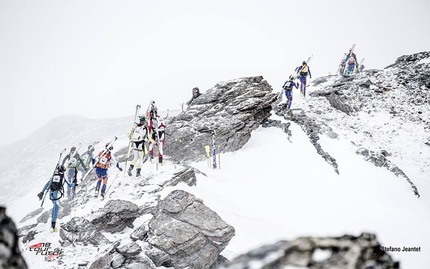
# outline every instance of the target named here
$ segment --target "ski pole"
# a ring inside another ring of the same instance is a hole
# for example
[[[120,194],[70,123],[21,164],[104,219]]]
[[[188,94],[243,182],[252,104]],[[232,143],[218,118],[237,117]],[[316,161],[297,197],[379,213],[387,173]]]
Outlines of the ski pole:
[[[106,196],[110,188],[113,184],[117,178],[120,173],[117,173],[116,175],[109,186],[105,193],[105,197]]]

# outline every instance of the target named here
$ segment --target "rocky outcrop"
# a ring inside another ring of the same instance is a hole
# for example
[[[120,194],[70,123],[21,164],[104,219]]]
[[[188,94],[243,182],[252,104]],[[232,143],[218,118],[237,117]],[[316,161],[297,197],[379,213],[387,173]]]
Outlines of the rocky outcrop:
[[[147,253],[157,266],[164,264],[169,264],[176,268],[188,268],[192,269],[203,268],[210,268],[218,259],[221,252],[227,245],[235,232],[234,228],[226,223],[214,212],[204,205],[202,201],[198,199],[193,195],[181,190],[175,190],[159,203],[156,213],[149,223],[148,239],[147,240],[152,246],[158,250]]]
[[[0,205],[0,268],[17,268],[24,269],[28,268],[26,263],[21,253],[19,245],[18,236],[18,232],[16,226],[14,222],[11,218],[6,215],[6,208]]]
[[[205,145],[212,145],[212,141],[210,131],[215,130],[215,140],[216,144],[222,152],[231,152],[240,149],[250,138],[252,131],[259,127],[261,123],[271,115],[271,105],[277,100],[277,94],[273,93],[270,85],[260,76],[256,77],[247,77],[224,82],[220,82],[193,101],[186,111],[168,121],[166,132],[168,139],[173,142],[165,150],[165,154],[170,156],[177,161],[190,161],[203,160],[205,157]]]
[[[339,173],[338,165],[335,158],[331,156],[328,152],[324,151],[324,150],[318,141],[321,138],[318,136],[325,134],[332,138],[336,138],[337,136],[330,127],[323,122],[314,118],[310,118],[302,109],[286,110],[285,104],[280,104],[276,106],[275,105],[274,110],[276,114],[285,118],[286,120],[297,123],[307,135],[311,143],[315,148],[317,152],[334,170],[338,175]],[[283,123],[271,121],[266,121],[263,125],[263,127],[270,126],[275,126],[281,128],[288,135],[288,139],[293,135],[289,129],[289,124]],[[272,122],[269,124],[267,123]]]
[[[400,268],[399,262],[395,262],[387,253],[382,250],[382,246],[378,243],[374,235],[365,233],[357,237],[348,235],[340,237],[304,237],[291,241],[281,241],[272,245],[266,245],[242,255],[241,255],[220,268],[225,269],[243,269],[241,268],[255,269],[266,268],[264,269],[299,268],[319,269],[340,268],[346,269],[367,268],[378,268],[393,269]]]
[[[419,196],[418,189],[396,161],[405,159],[413,163],[421,163],[419,169],[425,173],[430,173],[430,165],[429,152],[425,149],[416,154],[406,148],[411,147],[422,148],[429,144],[430,136],[426,135],[430,130],[430,52],[423,52],[399,57],[395,63],[382,70],[368,70],[348,77],[338,76],[330,76],[318,78],[313,81],[314,86],[319,86],[314,90],[310,92],[309,109],[306,113],[307,117],[319,118],[318,125],[322,126],[326,124],[340,133],[346,133],[351,142],[359,148],[357,152],[378,167],[384,167],[396,175],[405,178],[411,186],[415,195]],[[376,154],[382,148],[391,153],[393,157]]]
[[[132,202],[121,200],[109,200],[103,208],[96,212],[91,215],[90,222],[99,230],[113,233],[122,231],[127,227],[134,228],[133,225],[134,220],[141,214],[138,206]]]
[[[71,245],[71,244],[76,242],[84,245],[91,244],[97,246],[107,244],[110,242],[101,232],[101,231],[96,228],[96,226],[86,219],[81,217],[75,217],[68,222],[62,225],[59,233],[61,239],[63,240],[62,245],[65,246]]]
[[[375,166],[380,167],[384,167],[391,172],[398,176],[400,176],[406,179],[411,186],[412,189],[415,194],[419,199],[420,195],[417,188],[410,178],[398,167],[393,163],[389,160],[388,161],[387,156],[390,154],[386,151],[375,152],[364,148],[359,148],[356,153],[359,155],[363,156],[365,160],[374,164]]]

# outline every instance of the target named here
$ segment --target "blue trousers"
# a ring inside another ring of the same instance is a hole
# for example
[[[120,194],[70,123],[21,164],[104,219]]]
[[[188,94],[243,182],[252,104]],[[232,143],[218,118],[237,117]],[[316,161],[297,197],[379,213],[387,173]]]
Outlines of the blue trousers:
[[[305,97],[306,92],[306,88],[307,80],[306,76],[301,76],[299,77],[300,83],[300,90]]]
[[[59,199],[57,199],[59,195],[59,191],[51,191],[50,196],[50,198],[53,204],[52,215],[51,220],[52,218],[52,222],[56,222],[57,219],[60,206],[59,205]]]
[[[285,93],[287,99],[286,104],[287,104],[287,108],[290,109],[292,102],[293,98],[292,95],[292,91],[290,90],[286,90]]]

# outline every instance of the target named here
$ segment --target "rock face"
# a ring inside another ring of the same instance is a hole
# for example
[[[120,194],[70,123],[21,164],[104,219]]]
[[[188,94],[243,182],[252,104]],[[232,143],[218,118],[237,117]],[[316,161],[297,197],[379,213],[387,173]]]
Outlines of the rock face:
[[[159,203],[157,212],[149,223],[148,241],[151,245],[160,250],[158,254],[158,262],[154,254],[150,256],[156,265],[169,264],[176,268],[210,268],[218,259],[220,253],[227,245],[235,232],[234,228],[223,221],[216,213],[212,211],[193,195],[181,190],[175,190]]]
[[[219,83],[200,96],[191,103],[187,110],[172,119],[168,122],[166,131],[167,137],[172,142],[165,150],[165,154],[178,161],[190,161],[203,160],[205,157],[204,145],[212,145],[212,140],[209,131],[215,130],[216,143],[222,152],[228,152],[235,151],[241,148],[250,138],[252,131],[259,127],[261,123],[271,115],[271,104],[277,100],[277,94],[273,93],[270,85],[260,76],[256,77],[247,77]]]
[[[406,160],[411,163],[420,164],[418,168],[426,174],[430,174],[430,152],[428,148],[430,144],[430,52],[423,52],[399,57],[395,63],[382,70],[368,70],[347,77],[341,76],[328,76],[315,79],[312,83],[314,88],[309,92],[309,96],[301,108],[296,108],[293,102],[293,109],[287,112],[283,103],[274,107],[275,113],[289,121],[297,123],[308,136],[310,141],[328,164],[332,166],[336,173],[342,173],[342,167],[339,167],[334,157],[330,155],[318,141],[323,134],[333,139],[346,138],[350,140],[357,154],[363,155],[367,161],[371,162],[378,167],[385,167],[393,173],[406,179],[411,186],[413,193],[419,197],[419,192],[412,179],[405,173],[400,164],[396,163],[400,160]],[[370,152],[386,152],[386,156],[367,154]],[[289,130],[285,130],[285,126],[280,126],[289,136],[293,135]],[[418,153],[408,150],[412,147],[420,149]],[[268,126],[277,124],[273,122]]]
[[[5,212],[6,208],[0,205],[0,268],[17,268],[24,269],[28,268],[26,263],[24,259],[21,254],[19,245],[18,236],[18,232],[15,224],[12,219],[7,216]]]
[[[369,268],[378,268],[391,269],[400,268],[399,262],[393,261],[391,257],[381,249],[381,245],[377,242],[376,237],[372,234],[363,234],[357,237],[347,235],[340,237],[333,238],[329,237],[325,238],[307,237],[299,238],[292,241],[281,241],[272,245],[266,245],[238,257],[220,268],[227,269],[244,269],[242,268],[255,269],[259,268],[271,269],[294,268],[318,268],[325,269],[340,268],[344,269]]]

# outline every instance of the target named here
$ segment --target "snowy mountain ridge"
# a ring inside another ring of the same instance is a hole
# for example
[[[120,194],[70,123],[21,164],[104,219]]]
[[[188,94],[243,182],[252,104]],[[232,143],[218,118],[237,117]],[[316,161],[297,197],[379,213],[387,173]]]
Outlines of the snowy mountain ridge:
[[[194,194],[226,222],[235,228],[236,233],[222,254],[230,259],[265,242],[305,235],[340,235],[344,233],[360,234],[365,231],[375,232],[385,245],[405,245],[422,247],[423,253],[388,253],[412,268],[425,268],[428,263],[429,234],[424,227],[430,223],[428,212],[430,206],[429,191],[429,110],[428,57],[426,53],[408,59],[417,59],[399,63],[382,70],[371,70],[346,78],[333,76],[316,79],[308,91],[310,97],[306,100],[296,94],[292,111],[288,112],[275,105],[270,121],[282,123],[282,131],[276,128],[259,128],[253,131],[250,139],[240,150],[222,154],[222,170],[208,169],[205,161],[189,164],[196,175],[196,186],[180,183],[173,185],[169,183],[182,168],[181,164],[170,161],[157,172],[150,163],[145,163],[143,179],[128,178],[113,170],[109,182],[112,186],[108,200],[102,202],[88,197],[94,182],[83,183],[77,200],[71,201],[63,200],[61,222],[64,232],[74,218],[94,219],[93,213],[103,209],[110,200],[121,199],[136,203],[139,208],[152,208],[176,189],[182,189]],[[30,164],[38,169],[10,171],[11,161],[19,167],[21,158],[2,159],[1,171],[6,172],[10,193],[18,187],[9,181],[22,175],[31,190],[23,199],[35,201],[38,188],[45,183],[62,148],[81,142],[85,145],[102,138],[108,142],[114,134],[120,138],[114,151],[124,149],[128,142],[126,136],[133,118],[97,120],[64,117],[45,130],[40,130],[13,151],[24,152]],[[36,210],[37,205],[13,214],[19,219],[27,215],[19,225],[27,247],[37,242],[51,242],[68,253],[57,260],[49,263],[25,249],[24,256],[35,266],[50,266],[58,268],[87,268],[100,258],[98,254],[111,254],[110,266],[129,261],[125,266],[132,269],[133,257],[121,250],[123,246],[136,247],[129,238],[136,229],[129,227],[120,233],[103,233],[110,243],[102,246],[99,253],[94,246],[86,245],[72,238],[72,244],[64,244],[67,240],[58,238],[58,234],[48,234],[46,230],[51,206],[49,201],[43,210]],[[368,163],[356,153],[361,147],[376,152],[387,152],[386,157],[400,168],[417,187],[422,196],[418,200],[410,190],[410,184],[391,173]],[[138,254],[141,263],[145,263],[148,268],[155,268],[154,260],[146,260],[152,249],[145,240],[138,240],[138,245],[143,251]],[[323,150],[334,158],[339,170],[339,175],[321,157],[321,152],[315,153],[315,145],[309,142],[310,137],[317,141]],[[152,217],[150,212],[146,211],[132,222],[134,227],[147,227]],[[16,211],[24,203],[17,200],[10,207]],[[398,222],[399,218],[408,219],[412,222],[405,225]],[[282,214],[269,214],[280,205]],[[57,128],[68,128],[64,132],[56,133]],[[71,124],[64,127],[64,118]],[[420,102],[410,96],[419,96]],[[156,268],[169,267],[167,263]],[[315,226],[315,217],[320,224]],[[42,152],[46,157],[38,157]]]

